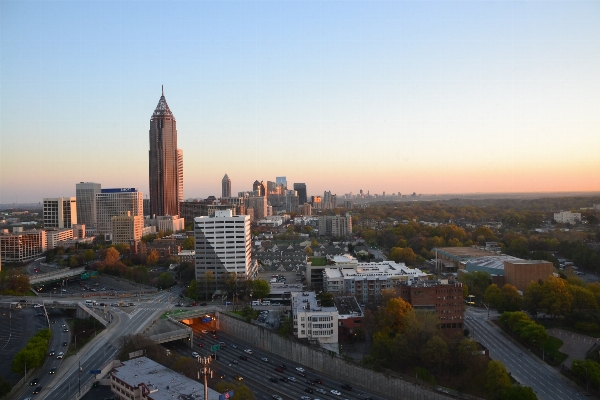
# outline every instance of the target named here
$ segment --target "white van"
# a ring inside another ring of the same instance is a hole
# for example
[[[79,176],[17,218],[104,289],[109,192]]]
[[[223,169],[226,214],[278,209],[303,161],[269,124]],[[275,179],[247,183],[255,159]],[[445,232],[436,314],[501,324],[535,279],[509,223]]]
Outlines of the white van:
[[[262,305],[267,306],[269,306],[271,304],[270,301],[262,301]]]
[[[86,305],[97,305],[97,302],[92,300],[88,300],[90,299],[86,300],[85,301]]]
[[[258,306],[262,303],[259,301],[252,301],[252,305],[254,306]]]

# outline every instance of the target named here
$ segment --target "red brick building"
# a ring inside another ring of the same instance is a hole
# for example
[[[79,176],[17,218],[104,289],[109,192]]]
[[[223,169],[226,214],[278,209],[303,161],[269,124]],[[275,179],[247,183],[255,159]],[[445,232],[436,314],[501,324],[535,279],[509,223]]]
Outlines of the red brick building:
[[[395,287],[397,295],[412,305],[415,310],[420,311],[434,311],[440,319],[440,325],[443,330],[450,333],[462,333],[464,328],[463,319],[464,307],[462,283],[443,284],[437,281],[419,281],[410,285],[402,284]]]

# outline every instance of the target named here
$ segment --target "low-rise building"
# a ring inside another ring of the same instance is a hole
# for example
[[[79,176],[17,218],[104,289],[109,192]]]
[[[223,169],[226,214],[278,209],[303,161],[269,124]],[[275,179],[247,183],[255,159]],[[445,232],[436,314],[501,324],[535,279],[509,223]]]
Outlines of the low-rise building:
[[[46,230],[33,230],[16,232],[5,234],[0,234],[0,255],[2,263],[20,263],[30,261],[42,255],[47,249],[47,241]]]
[[[182,250],[178,253],[179,261],[180,263],[187,262],[192,263],[192,265],[195,261],[195,250]]]
[[[291,296],[294,332],[295,336],[299,339],[307,339],[312,342],[317,342],[324,347],[337,352],[338,334],[338,312],[336,307],[321,307],[316,298],[315,292],[293,292]]]
[[[188,378],[146,357],[139,357],[121,363],[121,366],[114,368],[110,374],[111,390],[118,400],[181,400],[204,399],[204,384]],[[208,387],[208,400],[219,400],[220,393]]]
[[[573,224],[580,223],[582,219],[581,217],[581,213],[574,213],[570,211],[560,211],[562,212],[554,213],[554,220],[558,223],[564,223]]]
[[[67,228],[63,229],[47,229],[46,231],[47,249],[53,249],[61,245],[60,241],[63,242],[74,238],[73,232],[73,228]]]
[[[338,335],[339,341],[353,341],[357,339],[358,333],[364,336],[365,330],[364,314],[355,297],[351,296],[339,296],[334,298],[334,303],[338,313]]]
[[[168,215],[166,216],[158,216],[154,218],[150,218],[145,221],[147,225],[156,227],[158,231],[166,232],[168,231],[172,232],[176,232],[184,230],[185,224],[185,220],[177,215],[173,216]]]
[[[550,261],[536,260],[508,260],[504,262],[504,273],[505,283],[515,286],[520,291],[524,292],[528,284],[532,282],[536,282],[540,280],[545,281],[548,277],[553,275],[554,270],[554,266]]]

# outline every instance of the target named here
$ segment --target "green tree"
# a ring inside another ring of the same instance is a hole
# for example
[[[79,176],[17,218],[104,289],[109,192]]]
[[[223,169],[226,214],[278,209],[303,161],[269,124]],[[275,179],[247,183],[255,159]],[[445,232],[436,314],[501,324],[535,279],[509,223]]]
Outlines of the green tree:
[[[523,301],[522,297],[517,290],[515,286],[509,284],[505,284],[501,289],[502,297],[503,298],[501,311],[517,311],[521,310],[522,305]]]
[[[503,391],[502,398],[504,400],[537,400],[537,396],[531,387],[523,386],[510,386]]]
[[[595,297],[591,290],[589,290],[580,286],[572,285],[568,285],[568,289],[572,297],[572,312],[579,313],[586,311],[598,310],[598,305]]]
[[[439,372],[444,370],[444,367],[449,357],[449,351],[448,346],[444,340],[440,336],[436,335],[429,339],[426,343],[423,349],[423,360],[426,362],[427,366]]]
[[[475,298],[479,301],[483,300],[485,291],[491,282],[491,277],[489,273],[482,271],[473,271],[475,272],[470,272],[459,275],[459,281],[467,285],[469,289],[469,293],[475,296]]]
[[[190,236],[186,238],[182,244],[182,249],[187,250],[194,250],[195,248],[194,237],[192,236]]]
[[[85,262],[90,262],[94,260],[95,258],[95,253],[93,249],[89,249],[84,251],[83,256]]]
[[[321,302],[321,306],[324,307],[333,307],[334,305],[333,294],[326,292],[321,291],[316,297]]]
[[[572,297],[567,284],[563,279],[551,276],[544,282],[543,289],[543,295],[541,305],[546,309],[548,313],[555,317],[558,316],[565,316],[570,312],[572,304]]]
[[[543,283],[535,282],[532,281],[528,284],[524,293],[523,300],[523,306],[525,310],[529,312],[532,316],[536,317],[541,306],[543,298]]]
[[[484,296],[484,301],[490,305],[490,307],[500,309],[502,308],[504,300],[502,290],[495,284],[490,284],[486,290]]]
[[[399,263],[403,262],[407,264],[411,264],[415,262],[417,258],[417,256],[414,252],[412,248],[408,247],[404,248],[398,247],[393,247],[390,251],[389,255],[389,259]]]
[[[174,279],[170,273],[165,272],[159,275],[157,283],[158,288],[163,289],[168,288],[174,285],[175,283]]]
[[[270,291],[270,287],[268,282],[264,280],[260,279],[257,279],[252,282],[253,298],[258,299],[266,298],[269,295]]]
[[[511,384],[509,375],[503,363],[499,361],[492,360],[488,364],[486,371],[486,387],[487,393],[491,395],[494,399],[500,399],[502,396],[505,389],[509,388]]]
[[[198,286],[196,279],[193,279],[190,283],[188,288],[187,289],[187,297],[193,300],[197,300],[197,296]]]

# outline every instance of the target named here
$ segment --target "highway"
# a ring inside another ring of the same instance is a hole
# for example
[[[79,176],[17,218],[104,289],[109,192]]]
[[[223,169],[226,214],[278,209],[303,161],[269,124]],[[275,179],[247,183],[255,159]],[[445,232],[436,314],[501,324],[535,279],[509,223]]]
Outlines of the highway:
[[[489,349],[491,359],[502,361],[507,369],[516,380],[523,385],[532,387],[539,399],[548,400],[558,400],[584,398],[585,393],[579,393],[574,384],[572,384],[556,370],[551,367],[507,339],[499,328],[487,321],[487,311],[469,307],[465,312],[465,325],[471,332],[475,339]]]

